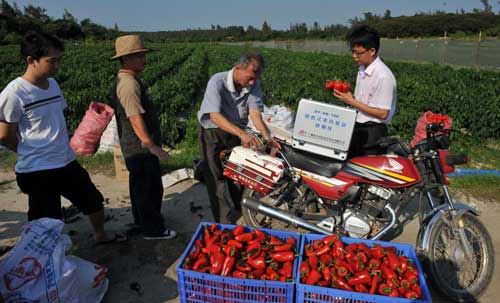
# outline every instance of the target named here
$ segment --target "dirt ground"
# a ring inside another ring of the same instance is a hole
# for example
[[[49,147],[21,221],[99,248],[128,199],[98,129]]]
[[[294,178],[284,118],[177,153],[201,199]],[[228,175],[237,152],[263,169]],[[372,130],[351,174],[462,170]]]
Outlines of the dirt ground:
[[[199,223],[203,221],[212,221],[206,191],[203,185],[189,179],[165,190],[162,212],[169,227],[176,229],[179,235],[173,240],[146,241],[138,234],[131,234],[127,243],[94,246],[90,226],[86,218],[81,213],[75,222],[66,225],[64,231],[70,235],[73,241],[73,253],[85,259],[109,267],[110,286],[103,302],[108,303],[146,302],[150,303],[161,302],[179,302],[179,298],[175,268],[177,261]],[[0,172],[0,256],[5,248],[15,245],[23,225],[26,221],[27,196],[19,192],[13,172]],[[106,214],[107,218],[106,229],[111,232],[116,231],[123,232],[127,230],[127,224],[132,222],[127,183],[116,181],[114,178],[102,175],[93,175],[92,178],[106,198]],[[500,233],[496,233],[497,225],[500,221],[500,203],[484,203],[469,197],[461,197],[463,202],[471,203],[482,212],[481,219],[491,234],[496,252],[500,252]],[[479,302],[498,302],[500,297],[500,258],[497,254],[493,282]],[[395,242],[414,244],[418,229],[418,222],[412,222],[402,235],[397,238]],[[451,302],[441,298],[437,293],[433,292],[433,302]],[[63,205],[70,205],[65,200]]]

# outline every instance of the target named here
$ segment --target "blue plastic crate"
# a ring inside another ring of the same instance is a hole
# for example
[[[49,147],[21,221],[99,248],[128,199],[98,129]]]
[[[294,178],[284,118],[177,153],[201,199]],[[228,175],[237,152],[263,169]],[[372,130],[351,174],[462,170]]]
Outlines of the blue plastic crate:
[[[294,293],[296,274],[300,259],[297,256],[294,261],[294,275],[291,282],[284,282],[244,279],[201,273],[191,270],[187,270],[182,268],[184,261],[189,254],[194,251],[194,244],[196,240],[203,238],[203,226],[209,226],[213,223],[201,222],[195,233],[181,257],[176,267],[178,282],[180,301],[183,303],[219,302],[244,303],[257,303],[266,302],[289,303],[294,302]],[[260,229],[270,235],[273,235],[281,239],[292,237],[296,240],[297,246],[300,245],[300,235],[297,233],[280,231],[268,229]],[[236,225],[218,224],[219,228],[224,229],[233,230]],[[245,230],[250,231],[254,229],[245,226]]]
[[[399,255],[404,255],[413,261],[419,272],[419,281],[422,293],[422,298],[418,300],[414,300],[403,298],[396,298],[379,295],[374,295],[363,293],[340,290],[335,288],[313,286],[301,283],[299,278],[296,279],[297,302],[312,303],[328,302],[357,303],[411,303],[425,303],[432,302],[430,292],[424,277],[421,265],[417,257],[414,249],[411,245],[396,243],[341,237],[342,241],[347,244],[356,243],[364,243],[371,248],[376,244],[383,246],[390,246],[395,247]],[[300,260],[302,261],[304,254],[304,246],[315,240],[322,239],[325,235],[311,234],[304,234],[302,237],[300,253]],[[297,266],[295,275],[301,275]]]

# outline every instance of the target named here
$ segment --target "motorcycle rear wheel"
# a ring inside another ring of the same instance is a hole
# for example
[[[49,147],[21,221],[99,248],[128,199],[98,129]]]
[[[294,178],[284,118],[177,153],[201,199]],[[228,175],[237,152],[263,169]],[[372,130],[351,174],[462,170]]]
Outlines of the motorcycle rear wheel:
[[[429,243],[428,259],[424,263],[430,278],[432,286],[454,301],[459,302],[477,302],[477,298],[481,296],[487,288],[491,281],[494,269],[494,251],[492,241],[490,236],[483,224],[479,221],[475,215],[467,212],[462,215],[466,237],[470,244],[473,252],[470,258],[465,258],[458,235],[459,234],[454,232],[451,226],[442,218],[438,221],[429,238]]]

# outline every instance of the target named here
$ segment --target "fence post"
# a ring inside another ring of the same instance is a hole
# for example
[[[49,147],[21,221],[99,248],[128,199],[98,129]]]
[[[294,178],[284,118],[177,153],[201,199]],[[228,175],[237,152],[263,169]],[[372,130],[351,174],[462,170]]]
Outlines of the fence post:
[[[480,30],[479,35],[476,45],[475,58],[475,67],[478,68],[479,66],[479,53],[481,40],[482,36],[482,32]]]

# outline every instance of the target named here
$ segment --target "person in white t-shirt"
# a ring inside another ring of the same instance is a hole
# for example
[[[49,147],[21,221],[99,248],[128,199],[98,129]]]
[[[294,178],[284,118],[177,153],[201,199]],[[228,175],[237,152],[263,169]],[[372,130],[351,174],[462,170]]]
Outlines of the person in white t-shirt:
[[[394,76],[390,69],[385,65],[378,55],[380,43],[380,36],[376,30],[365,25],[359,25],[353,29],[347,37],[347,41],[350,47],[354,61],[359,67],[354,94],[354,97],[351,92],[343,93],[335,89],[333,93],[340,101],[357,109],[358,113],[349,151],[349,157],[353,157],[363,155],[370,155],[385,152],[377,144],[382,137],[386,137],[388,133],[387,126],[391,121],[396,109],[397,94],[396,81]]]
[[[92,182],[86,170],[77,162],[76,157],[69,144],[66,124],[63,112],[67,104],[56,81],[52,78],[60,67],[63,49],[63,43],[55,37],[42,33],[30,32],[25,35],[21,44],[21,53],[27,64],[25,73],[8,84],[0,94],[0,143],[19,155],[15,166],[16,180],[22,192],[28,195],[28,220],[30,221],[45,217],[61,219],[61,196],[66,198],[89,218],[95,234],[95,241],[99,244],[126,240],[123,235],[108,236],[104,230],[104,220],[103,197]]]

